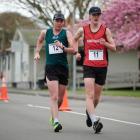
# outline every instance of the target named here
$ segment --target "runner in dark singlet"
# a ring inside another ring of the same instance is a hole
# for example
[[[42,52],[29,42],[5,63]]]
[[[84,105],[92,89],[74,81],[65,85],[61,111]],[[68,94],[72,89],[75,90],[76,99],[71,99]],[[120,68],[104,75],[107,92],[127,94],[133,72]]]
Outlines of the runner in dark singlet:
[[[75,54],[75,51],[73,47],[73,38],[72,33],[67,30],[63,28],[65,21],[64,15],[60,12],[59,12],[55,14],[53,20],[53,27],[48,29],[41,32],[37,41],[35,57],[34,56],[35,60],[38,60],[40,57],[40,53],[39,55],[40,50],[42,47],[43,42],[45,39],[46,59],[46,66],[45,71],[48,89],[50,94],[50,100],[51,116],[50,121],[53,127],[55,132],[59,132],[62,128],[62,126],[59,121],[58,116],[58,109],[61,104],[62,103],[64,94],[66,90],[66,87],[68,83],[68,70],[67,53]]]

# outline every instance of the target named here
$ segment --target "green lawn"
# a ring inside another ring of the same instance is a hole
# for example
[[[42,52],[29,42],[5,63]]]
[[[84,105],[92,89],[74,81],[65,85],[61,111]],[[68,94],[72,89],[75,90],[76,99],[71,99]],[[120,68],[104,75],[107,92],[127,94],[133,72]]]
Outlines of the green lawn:
[[[136,97],[140,97],[140,90],[132,91],[134,90],[104,90],[103,93],[103,95],[118,96],[125,96]]]
[[[103,95],[114,96],[124,96],[135,97],[139,97],[140,99],[140,90],[133,91],[132,89],[120,90],[121,89],[117,90],[103,90],[103,94],[102,92]],[[85,90],[84,92],[84,89],[77,89],[76,93],[79,94],[84,94]]]

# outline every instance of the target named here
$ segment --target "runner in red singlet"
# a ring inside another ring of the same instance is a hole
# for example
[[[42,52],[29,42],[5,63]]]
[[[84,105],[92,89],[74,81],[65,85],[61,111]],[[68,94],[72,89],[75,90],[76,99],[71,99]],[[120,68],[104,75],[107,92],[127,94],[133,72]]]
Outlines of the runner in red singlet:
[[[84,75],[84,80],[86,95],[86,112],[87,116],[86,123],[88,127],[94,126],[93,127],[95,133],[99,133],[103,127],[103,125],[100,120],[99,118],[96,118],[95,113],[95,109],[99,102],[101,93],[103,88],[103,86],[105,83],[107,71],[108,63],[108,54],[107,50],[116,51],[116,48],[110,29],[105,26],[105,25],[101,23],[100,19],[101,13],[101,9],[98,7],[91,7],[89,11],[89,18],[91,22],[90,24],[83,26],[85,27],[80,27],[75,35],[75,45],[78,49],[78,41],[80,37],[83,37],[84,47],[84,61],[83,65]],[[80,54],[78,52],[76,56],[77,60],[81,58]]]

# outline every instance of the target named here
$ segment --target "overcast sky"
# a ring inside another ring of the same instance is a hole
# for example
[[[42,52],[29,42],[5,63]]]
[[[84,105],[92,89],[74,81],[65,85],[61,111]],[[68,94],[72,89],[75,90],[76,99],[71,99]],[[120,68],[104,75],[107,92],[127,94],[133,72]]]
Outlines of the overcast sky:
[[[18,12],[23,15],[29,17],[31,17],[31,15],[27,10],[23,10],[23,8],[21,8],[21,4],[17,2],[19,1],[16,0],[0,0],[0,13],[8,11],[12,12],[10,11],[14,12]]]

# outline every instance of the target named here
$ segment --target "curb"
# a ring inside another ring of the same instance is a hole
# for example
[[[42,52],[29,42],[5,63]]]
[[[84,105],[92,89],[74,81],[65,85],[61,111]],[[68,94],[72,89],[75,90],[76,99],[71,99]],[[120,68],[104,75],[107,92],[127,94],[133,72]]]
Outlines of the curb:
[[[36,95],[40,96],[49,97],[49,95],[48,91],[34,90],[30,90],[20,89],[16,89],[8,88],[8,91],[12,94],[18,94],[29,95],[36,96]],[[67,95],[68,97],[68,99],[79,100],[85,100],[85,99],[84,95],[76,95],[75,93],[75,95],[71,93]]]

